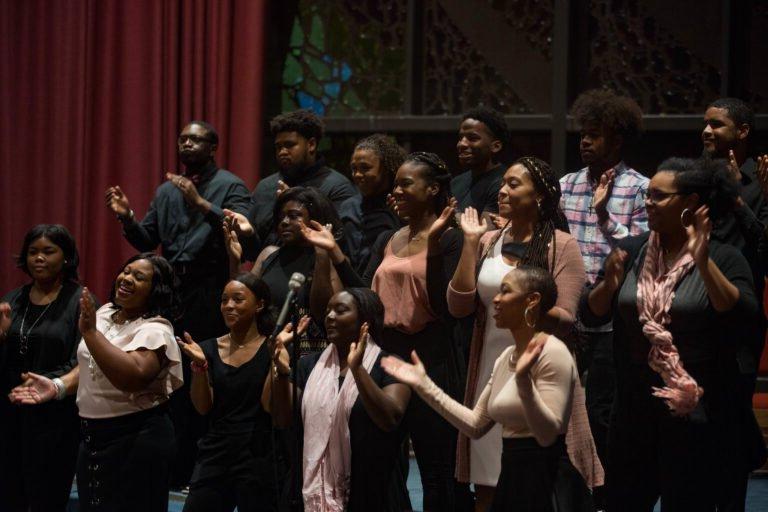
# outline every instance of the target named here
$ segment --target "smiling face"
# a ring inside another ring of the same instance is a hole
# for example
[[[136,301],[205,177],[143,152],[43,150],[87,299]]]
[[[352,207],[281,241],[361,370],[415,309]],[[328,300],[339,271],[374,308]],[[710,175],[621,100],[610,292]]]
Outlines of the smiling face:
[[[715,107],[711,107],[706,110],[704,117],[704,127],[701,135],[703,147],[705,152],[714,158],[727,158],[729,155],[729,150],[734,149],[739,142],[747,139],[749,131],[749,125],[737,126],[730,116],[726,109]]]
[[[369,197],[384,193],[390,186],[390,179],[384,170],[379,157],[375,152],[369,149],[356,149],[352,156],[350,164],[352,179],[364,197]]]
[[[41,283],[49,282],[61,278],[65,257],[62,249],[45,237],[40,237],[31,243],[28,248],[26,256],[26,265],[29,273],[34,280]]]
[[[439,186],[435,183],[430,183],[425,177],[426,171],[423,164],[411,161],[407,161],[401,165],[397,172],[392,193],[398,210],[398,214],[403,218],[407,218],[414,213],[422,211],[429,208],[433,200],[439,192]]]
[[[501,188],[498,195],[499,213],[503,218],[507,219],[518,216],[522,216],[528,218],[533,215],[538,211],[537,199],[540,199],[540,195],[536,190],[530,174],[524,165],[520,164],[514,164],[504,174]]]
[[[310,215],[306,207],[301,203],[297,201],[288,201],[281,207],[279,222],[277,226],[277,233],[282,242],[287,245],[303,243],[304,239],[301,233],[301,221],[308,226],[310,219]]]
[[[506,274],[502,281],[499,292],[493,299],[494,311],[493,317],[497,328],[504,329],[514,330],[522,328],[526,325],[525,314],[526,308],[532,308],[536,306],[540,300],[540,296],[538,292],[529,293],[522,284],[520,279],[517,276],[518,272],[512,270]]]
[[[140,314],[147,310],[149,305],[149,298],[152,292],[152,284],[154,273],[154,268],[151,262],[145,259],[140,259],[128,263],[117,277],[115,284],[115,303],[120,306],[127,313],[134,315]]]
[[[326,309],[325,326],[327,337],[332,343],[345,345],[357,340],[359,333],[358,317],[359,318],[357,305],[352,295],[344,291],[334,295],[330,300]]]
[[[231,330],[241,327],[246,328],[255,320],[256,315],[260,312],[263,307],[263,300],[258,299],[256,296],[245,284],[235,280],[231,280],[225,287],[223,291],[220,305],[220,309],[226,326]]]
[[[693,212],[698,206],[698,198],[697,194],[683,195],[678,193],[678,188],[676,184],[676,173],[670,171],[658,170],[651,180],[650,179],[645,205],[647,213],[649,229],[663,234],[682,230],[681,217],[683,210],[687,208]]]
[[[467,118],[460,125],[457,147],[458,158],[461,166],[465,168],[480,171],[486,170],[496,156],[502,148],[502,144],[491,132],[483,122],[471,118]]]

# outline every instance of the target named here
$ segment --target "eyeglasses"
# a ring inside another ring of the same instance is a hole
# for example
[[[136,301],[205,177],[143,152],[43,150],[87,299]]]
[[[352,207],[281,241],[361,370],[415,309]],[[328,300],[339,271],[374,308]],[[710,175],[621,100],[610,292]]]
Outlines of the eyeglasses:
[[[203,142],[207,142],[211,143],[213,142],[210,138],[203,137],[196,135],[180,135],[177,140],[178,145],[182,145],[189,141],[190,141],[194,144],[199,144]]]
[[[662,191],[647,189],[644,194],[644,198],[653,204],[657,204],[672,196],[677,195],[685,195],[680,192],[662,192]]]

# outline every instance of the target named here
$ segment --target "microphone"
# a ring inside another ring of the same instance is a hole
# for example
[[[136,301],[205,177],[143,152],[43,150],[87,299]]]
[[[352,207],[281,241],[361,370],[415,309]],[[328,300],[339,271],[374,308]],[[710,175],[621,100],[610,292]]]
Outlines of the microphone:
[[[277,320],[272,337],[276,337],[284,327],[290,311],[292,302],[300,288],[304,285],[306,278],[303,274],[296,272],[291,275],[288,284],[289,292],[287,295]]]

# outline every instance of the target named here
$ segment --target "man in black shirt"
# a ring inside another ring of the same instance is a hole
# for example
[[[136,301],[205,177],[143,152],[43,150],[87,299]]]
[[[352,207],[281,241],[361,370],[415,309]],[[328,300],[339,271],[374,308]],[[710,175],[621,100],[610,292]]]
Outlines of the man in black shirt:
[[[137,220],[126,196],[118,185],[106,191],[106,205],[115,213],[123,226],[123,236],[139,251],[153,251],[160,245],[163,254],[173,266],[179,281],[178,289],[182,307],[182,316],[175,328],[177,333],[189,332],[194,339],[199,341],[224,334],[226,330],[219,309],[223,289],[229,279],[229,260],[224,245],[222,230],[223,218],[230,212],[246,215],[250,202],[249,191],[241,179],[216,165],[214,158],[218,143],[218,134],[210,124],[194,120],[182,130],[178,138],[178,153],[185,170],[183,174],[166,173],[166,182],[159,186],[143,220]],[[204,420],[193,410],[189,397],[189,366],[184,364],[185,386],[172,396],[171,411],[176,431],[178,457],[174,465],[171,485],[175,487],[183,487],[189,482],[196,455],[196,442],[204,429]],[[247,222],[240,222],[238,228],[248,231]]]
[[[300,110],[276,116],[270,123],[270,128],[274,141],[275,153],[279,168],[278,172],[264,178],[258,184],[252,195],[250,211],[247,216],[258,237],[265,245],[276,242],[273,210],[278,194],[290,187],[298,186],[313,187],[319,190],[330,199],[343,223],[346,248],[354,263],[362,242],[361,219],[361,197],[358,191],[345,176],[325,165],[324,159],[318,155],[317,146],[323,135],[323,124],[316,114],[308,110]],[[248,255],[255,258],[255,254]]]
[[[509,130],[502,114],[493,109],[485,107],[477,107],[466,112],[462,117],[457,145],[459,163],[466,171],[453,178],[450,184],[452,195],[458,200],[458,211],[462,211],[470,205],[482,213],[498,213],[497,197],[506,168],[499,159],[510,139]]]
[[[760,313],[753,323],[731,327],[734,331],[733,340],[743,340],[737,347],[737,358],[745,409],[751,409],[758,367],[766,336],[766,320],[763,314],[763,295],[766,273],[766,227],[768,223],[768,202],[763,194],[756,172],[756,161],[748,156],[749,136],[754,127],[754,113],[746,103],[736,98],[721,98],[710,104],[704,114],[704,127],[701,134],[704,159],[724,159],[728,161],[731,174],[739,189],[739,197],[733,214],[714,226],[712,234],[713,238],[736,247],[743,253],[751,268],[759,304]],[[728,460],[722,465],[724,476],[720,492],[719,510],[743,510],[746,497],[747,481],[750,468],[733,467]],[[744,449],[756,453],[765,448],[745,446]],[[740,431],[740,438],[747,439],[751,438]],[[743,428],[756,428],[748,422]]]

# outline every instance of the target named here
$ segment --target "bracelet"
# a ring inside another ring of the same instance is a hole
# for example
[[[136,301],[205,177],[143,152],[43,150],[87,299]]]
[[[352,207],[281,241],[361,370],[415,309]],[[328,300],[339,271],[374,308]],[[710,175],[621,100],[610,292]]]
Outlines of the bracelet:
[[[66,396],[66,387],[63,382],[62,379],[57,377],[51,380],[56,388],[56,392],[57,394],[55,398],[57,400],[63,400]]]
[[[208,368],[208,364],[207,360],[203,363],[197,363],[196,361],[192,361],[190,365],[191,369],[193,373],[203,373],[207,372]]]
[[[135,217],[134,211],[130,208],[127,216],[121,216],[117,215],[118,220],[122,223],[133,220]]]

